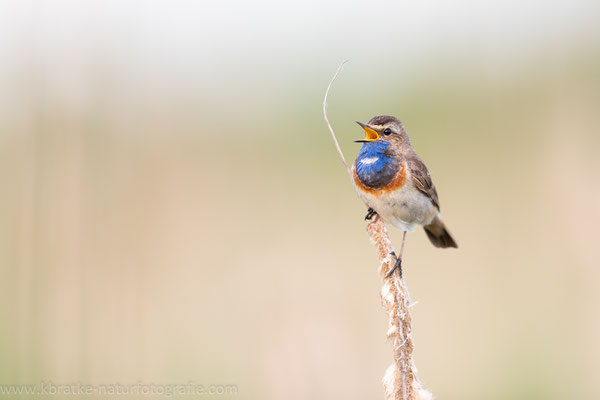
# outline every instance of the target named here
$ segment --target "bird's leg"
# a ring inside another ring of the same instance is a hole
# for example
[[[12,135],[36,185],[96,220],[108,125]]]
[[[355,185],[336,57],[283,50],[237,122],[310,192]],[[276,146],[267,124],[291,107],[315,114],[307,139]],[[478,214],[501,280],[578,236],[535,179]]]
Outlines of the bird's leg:
[[[373,216],[377,214],[377,213],[373,208],[369,208],[368,211],[368,212],[365,217],[365,220],[370,220],[374,217]]]
[[[401,262],[402,264],[402,259],[398,257],[397,256],[396,262],[392,269],[386,274],[386,278],[390,278],[388,277],[392,276],[393,272],[397,269],[399,270],[399,275],[401,279],[402,277],[402,267]]]
[[[394,272],[397,268],[399,271],[399,275],[401,279],[402,277],[402,264],[401,266],[402,260],[402,255],[404,247],[405,239],[406,235],[406,231],[403,232],[403,237],[399,256],[396,256],[394,252],[390,253],[397,257],[396,258],[396,262],[392,269],[386,274],[386,278],[389,278]]]

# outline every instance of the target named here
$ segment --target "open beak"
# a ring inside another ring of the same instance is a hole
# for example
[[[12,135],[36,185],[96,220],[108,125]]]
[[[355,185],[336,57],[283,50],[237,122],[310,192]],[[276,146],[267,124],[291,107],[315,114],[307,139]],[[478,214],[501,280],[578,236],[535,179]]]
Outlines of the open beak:
[[[366,134],[366,138],[363,140],[358,140],[354,142],[359,143],[361,143],[373,141],[380,139],[378,133],[367,125],[357,121],[356,122],[365,130]]]

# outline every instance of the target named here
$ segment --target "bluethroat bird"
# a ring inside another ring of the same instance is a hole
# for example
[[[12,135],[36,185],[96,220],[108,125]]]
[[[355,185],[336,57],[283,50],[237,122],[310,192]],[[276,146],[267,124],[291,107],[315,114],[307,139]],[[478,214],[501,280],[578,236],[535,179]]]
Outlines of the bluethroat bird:
[[[389,276],[398,268],[402,277],[401,261],[406,232],[411,232],[418,226],[422,226],[433,245],[440,248],[457,247],[456,243],[441,219],[438,195],[427,168],[412,148],[407,134],[401,121],[393,116],[381,115],[372,118],[368,124],[357,122],[366,132],[366,138],[355,142],[363,143],[356,160],[352,167],[353,182],[359,197],[368,206],[368,213],[364,219],[369,220],[377,213],[384,223],[390,224],[403,231],[403,237],[400,253],[394,266],[387,275]]]

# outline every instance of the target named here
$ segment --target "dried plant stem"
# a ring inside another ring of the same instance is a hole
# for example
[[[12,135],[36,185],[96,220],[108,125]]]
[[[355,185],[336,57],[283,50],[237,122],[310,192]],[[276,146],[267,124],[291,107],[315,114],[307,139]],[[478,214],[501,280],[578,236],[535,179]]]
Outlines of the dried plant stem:
[[[433,398],[431,393],[422,388],[412,356],[413,346],[411,322],[411,317],[409,312],[410,302],[409,293],[403,280],[397,272],[388,278],[387,274],[396,262],[395,256],[391,254],[393,250],[387,231],[378,214],[367,226],[367,231],[377,251],[380,264],[378,271],[384,283],[381,292],[382,303],[389,315],[389,327],[387,334],[393,348],[394,362],[387,370],[383,380],[386,400],[428,400]]]
[[[387,335],[392,344],[393,349],[394,363],[387,369],[383,380],[386,400],[430,400],[434,398],[431,393],[422,388],[412,356],[413,347],[411,321],[411,317],[409,312],[410,302],[408,291],[402,278],[396,272],[388,278],[387,274],[396,262],[395,256],[391,254],[393,250],[386,228],[377,214],[367,226],[367,232],[376,248],[380,264],[378,271],[384,283],[381,292],[382,303],[389,316],[389,327]],[[327,98],[332,85],[346,62],[345,60],[340,66],[327,87],[323,104],[323,114],[333,140],[351,179],[352,179],[351,171],[347,164],[327,115]]]
[[[351,171],[345,159],[342,151],[340,147],[333,129],[328,119],[327,112],[327,101],[330,90],[334,82],[341,71],[342,71],[343,67],[347,61],[343,61],[338,68],[336,72],[330,82],[325,93],[323,104],[323,115],[336,147],[344,165],[351,178]]]

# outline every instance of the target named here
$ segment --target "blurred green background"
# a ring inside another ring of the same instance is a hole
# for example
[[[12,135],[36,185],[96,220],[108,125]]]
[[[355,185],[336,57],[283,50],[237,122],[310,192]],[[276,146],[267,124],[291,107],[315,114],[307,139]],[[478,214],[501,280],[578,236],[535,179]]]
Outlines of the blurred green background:
[[[353,123],[387,113],[402,118],[415,148],[430,169],[439,193],[443,216],[460,245],[459,251],[435,249],[421,230],[408,235],[404,264],[405,278],[411,291],[416,362],[424,385],[440,399],[596,399],[600,355],[599,282],[600,166],[600,5],[597,1],[371,2],[257,0],[253,2],[23,1],[0,4],[0,178],[4,187],[0,202],[0,384],[37,383],[187,383],[238,385],[237,399],[383,399],[381,378],[392,357],[386,340],[387,318],[380,305],[376,255],[364,230],[365,208],[354,194],[322,118],[321,104],[327,84],[342,59],[350,60],[329,96],[329,115],[347,158],[353,161],[363,131]],[[391,238],[397,246],[402,235],[394,230]]]

